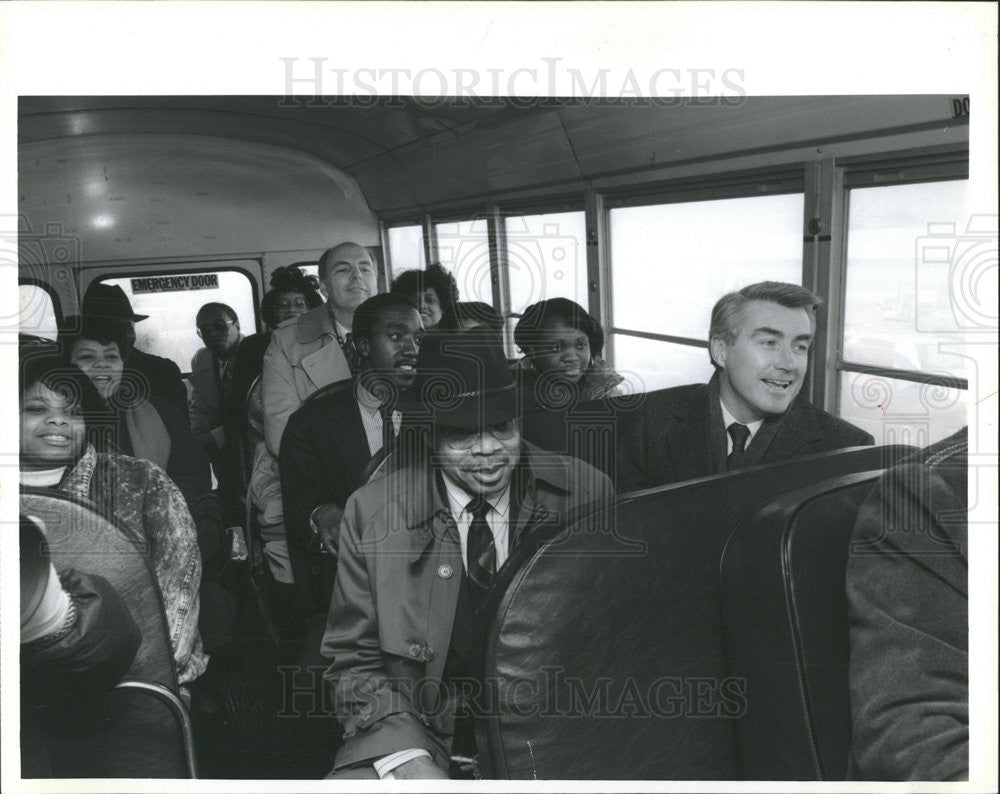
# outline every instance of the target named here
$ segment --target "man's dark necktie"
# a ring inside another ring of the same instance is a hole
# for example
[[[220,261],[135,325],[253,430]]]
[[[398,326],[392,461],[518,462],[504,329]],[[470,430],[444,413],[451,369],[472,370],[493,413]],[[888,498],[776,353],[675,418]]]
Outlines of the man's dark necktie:
[[[735,422],[728,426],[728,431],[732,439],[733,445],[732,450],[729,454],[727,460],[727,469],[731,471],[741,467],[745,453],[745,446],[750,434],[749,428],[745,425]]]
[[[360,369],[361,363],[361,358],[352,335],[354,334],[348,333],[344,339],[340,340],[338,335],[338,341],[340,341],[342,349],[352,375],[356,376]]]
[[[491,507],[488,502],[480,497],[470,501],[466,509],[472,514],[473,518],[469,528],[467,543],[467,570],[474,606],[481,606],[486,594],[493,583],[496,573],[496,553],[493,536],[486,517]]]
[[[393,408],[391,402],[386,402],[379,406],[379,412],[382,422],[382,448],[386,454],[393,448],[396,437],[395,426],[393,420]]]

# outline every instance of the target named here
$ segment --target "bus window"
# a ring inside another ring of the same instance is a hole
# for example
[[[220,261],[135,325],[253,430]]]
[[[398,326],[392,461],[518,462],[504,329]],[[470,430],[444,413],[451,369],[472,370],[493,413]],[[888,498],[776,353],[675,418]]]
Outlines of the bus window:
[[[481,301],[494,306],[490,260],[488,227],[486,219],[475,219],[435,224],[438,262],[455,276],[461,301]]]
[[[52,296],[47,292],[45,288],[37,284],[23,283],[19,285],[19,334],[55,341],[58,336],[57,316]]]
[[[610,254],[614,272],[612,334],[615,367],[643,391],[707,379],[713,372],[706,353],[709,319],[713,304],[725,293],[765,279],[801,284],[803,194],[790,194],[614,208],[609,210]]]
[[[102,283],[122,286],[136,313],[148,315],[147,319],[136,324],[136,346],[146,352],[166,357],[174,361],[184,373],[189,372],[193,354],[204,345],[196,332],[195,321],[198,309],[207,302],[220,302],[230,306],[237,314],[242,334],[246,336],[256,332],[256,311],[253,285],[248,275],[240,270],[167,272],[122,278],[101,278]]]
[[[913,372],[953,377],[956,386],[963,386],[968,375],[965,358],[956,351],[964,341],[963,318],[952,303],[956,289],[986,290],[995,295],[996,285],[962,284],[962,266],[976,267],[974,240],[962,240],[967,217],[967,179],[853,188],[848,193],[848,225],[842,358],[839,385],[839,414],[872,433],[879,443],[932,443],[951,434],[966,423],[963,389],[920,383]],[[912,441],[898,440],[904,429]],[[860,374],[853,365],[860,365],[868,371]]]
[[[615,370],[625,377],[630,393],[644,392],[699,382],[707,382],[715,371],[710,362],[707,346],[688,346],[622,334],[615,334],[614,351]]]
[[[406,270],[417,269],[423,269],[425,265],[424,247],[422,225],[416,225],[389,227],[387,231],[391,272],[393,277]]]
[[[530,305],[540,300],[561,297],[575,301],[584,308],[588,309],[585,214],[581,211],[531,215],[512,216],[504,218],[510,294],[510,311],[518,316]]]
[[[840,401],[839,416],[872,434],[877,444],[904,444],[923,447],[947,437],[966,425],[965,390],[927,383],[922,383],[881,375],[844,371],[839,376]]]

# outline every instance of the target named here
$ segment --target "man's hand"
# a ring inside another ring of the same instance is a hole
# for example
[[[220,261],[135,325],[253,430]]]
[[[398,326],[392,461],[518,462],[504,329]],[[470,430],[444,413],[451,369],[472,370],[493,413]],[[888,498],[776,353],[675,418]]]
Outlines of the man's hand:
[[[427,756],[420,756],[400,765],[392,770],[391,774],[397,779],[449,779],[448,774],[438,766]]]
[[[340,526],[343,515],[343,509],[334,503],[320,505],[313,510],[310,516],[310,525],[317,534],[323,549],[337,559],[338,555]]]

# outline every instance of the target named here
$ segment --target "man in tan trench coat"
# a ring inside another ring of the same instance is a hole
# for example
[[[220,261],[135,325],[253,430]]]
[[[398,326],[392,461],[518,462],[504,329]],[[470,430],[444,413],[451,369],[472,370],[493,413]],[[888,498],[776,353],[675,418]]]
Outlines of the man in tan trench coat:
[[[545,523],[565,521],[569,512],[609,503],[613,494],[609,478],[582,461],[542,451],[521,440],[516,387],[497,342],[477,336],[458,336],[422,348],[417,378],[411,393],[427,400],[410,413],[386,473],[356,491],[347,502],[339,542],[339,567],[321,652],[331,663],[326,675],[332,686],[335,712],[344,728],[344,743],[337,754],[332,778],[447,778],[452,757],[476,755],[471,720],[463,716],[462,683],[476,675],[483,616],[479,609],[510,549]]]

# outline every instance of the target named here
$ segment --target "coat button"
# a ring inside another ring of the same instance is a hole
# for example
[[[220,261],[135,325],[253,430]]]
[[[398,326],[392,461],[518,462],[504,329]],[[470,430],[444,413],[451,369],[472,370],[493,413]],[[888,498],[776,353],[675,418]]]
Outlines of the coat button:
[[[409,653],[411,657],[418,659],[422,656],[422,647],[418,644],[412,644],[409,649]]]
[[[453,567],[447,564],[442,564],[438,569],[438,574],[440,578],[445,579],[450,578],[453,574]]]
[[[433,649],[429,647],[424,649],[424,660],[428,662],[432,661],[435,657],[435,653]]]

